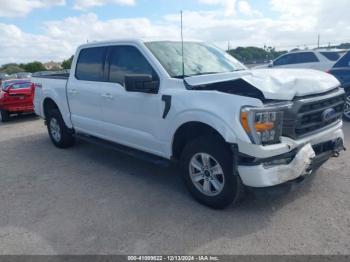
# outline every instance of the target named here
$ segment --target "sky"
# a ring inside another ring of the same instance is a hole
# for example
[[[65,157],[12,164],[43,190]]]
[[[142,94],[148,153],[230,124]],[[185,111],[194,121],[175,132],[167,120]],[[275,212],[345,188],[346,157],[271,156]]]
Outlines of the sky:
[[[183,10],[184,35],[185,39],[193,39],[207,41],[217,45],[222,48],[242,46],[273,46],[279,49],[288,49],[307,46],[312,47],[317,44],[317,37],[320,33],[321,45],[336,44],[350,41],[350,0],[188,0],[0,0],[0,65],[12,62],[20,63],[34,61],[61,61],[69,57],[74,53],[77,46],[88,41],[108,40],[121,38],[180,39],[180,10]]]

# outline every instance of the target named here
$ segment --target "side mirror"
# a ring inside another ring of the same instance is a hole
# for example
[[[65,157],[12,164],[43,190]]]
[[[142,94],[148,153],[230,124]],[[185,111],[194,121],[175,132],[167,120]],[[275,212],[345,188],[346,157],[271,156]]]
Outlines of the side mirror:
[[[153,80],[153,79],[152,75],[144,74],[134,74],[130,75],[126,75],[125,78],[125,87],[126,91],[131,92],[139,92],[146,93],[157,94],[159,89],[159,81],[157,80]]]
[[[273,67],[274,65],[273,59],[272,61],[271,59],[268,65],[268,67]]]

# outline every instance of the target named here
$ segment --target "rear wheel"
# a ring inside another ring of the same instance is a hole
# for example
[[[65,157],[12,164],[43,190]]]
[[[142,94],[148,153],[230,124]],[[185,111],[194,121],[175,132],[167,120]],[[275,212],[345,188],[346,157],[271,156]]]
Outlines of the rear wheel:
[[[241,197],[243,193],[243,186],[240,177],[235,171],[232,153],[225,143],[217,137],[213,135],[198,138],[188,144],[185,148],[181,158],[182,172],[185,183],[193,197],[199,202],[210,207],[217,209],[222,209],[233,203],[237,202]]]
[[[346,94],[346,101],[345,106],[344,113],[343,115],[345,120],[350,121],[350,92],[349,90]]]
[[[54,145],[59,148],[66,148],[70,147],[74,145],[75,139],[73,132],[66,126],[62,117],[61,114],[58,109],[53,109],[48,113],[47,120],[47,126],[49,135]]]
[[[2,110],[1,110],[0,114],[1,112],[1,121],[4,122],[8,122],[10,117],[10,115],[8,111]]]

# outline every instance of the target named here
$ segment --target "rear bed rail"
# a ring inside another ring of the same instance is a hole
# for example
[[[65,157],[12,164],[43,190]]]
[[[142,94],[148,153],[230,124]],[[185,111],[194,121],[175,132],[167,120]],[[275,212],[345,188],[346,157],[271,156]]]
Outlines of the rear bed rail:
[[[65,70],[63,71],[45,72],[38,73],[34,73],[32,76],[32,77],[37,78],[41,78],[58,79],[68,79],[70,74],[69,70]]]

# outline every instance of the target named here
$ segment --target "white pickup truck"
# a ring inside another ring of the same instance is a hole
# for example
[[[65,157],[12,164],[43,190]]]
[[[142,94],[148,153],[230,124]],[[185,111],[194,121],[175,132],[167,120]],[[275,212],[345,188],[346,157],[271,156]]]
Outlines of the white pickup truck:
[[[148,42],[137,40],[121,40],[117,41],[88,43],[78,48],[69,74],[33,77],[36,86],[34,103],[36,113],[46,120],[49,135],[54,145],[60,148],[71,147],[77,137],[100,142],[135,155],[145,156],[149,159],[179,161],[185,183],[191,193],[199,202],[214,208],[223,208],[240,198],[245,187],[268,187],[303,178],[332,156],[337,156],[343,148],[342,115],[344,107],[344,91],[339,88],[340,84],[332,75],[312,70],[275,69],[249,70],[231,56],[211,45],[201,42],[152,41]]]

